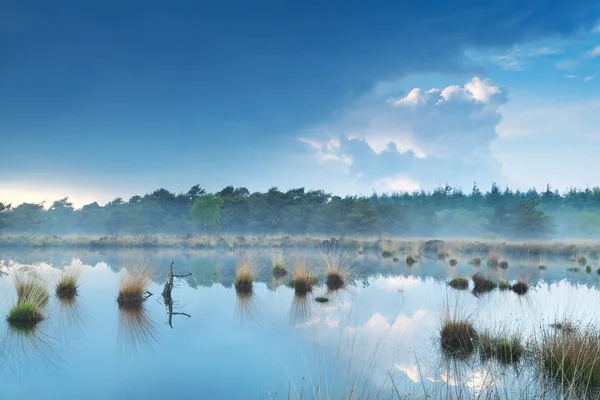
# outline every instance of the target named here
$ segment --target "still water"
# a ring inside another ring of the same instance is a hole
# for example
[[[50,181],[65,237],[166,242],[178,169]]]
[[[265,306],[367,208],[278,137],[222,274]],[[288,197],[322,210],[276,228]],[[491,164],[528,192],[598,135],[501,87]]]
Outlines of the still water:
[[[53,399],[76,398],[99,399],[154,399],[175,398],[230,399],[315,398],[348,398],[348,392],[390,398],[400,395],[414,398],[441,397],[450,392],[468,397],[493,389],[509,398],[537,391],[534,368],[519,364],[508,366],[494,365],[492,361],[452,362],[441,355],[439,341],[440,318],[448,306],[470,316],[479,330],[498,329],[530,335],[540,325],[565,315],[594,316],[600,301],[598,273],[566,271],[571,264],[568,259],[548,260],[546,270],[538,270],[539,259],[511,259],[508,269],[469,266],[465,257],[454,268],[436,259],[425,259],[411,267],[373,255],[357,255],[352,268],[353,281],[345,289],[328,294],[322,281],[307,298],[296,298],[292,289],[270,278],[269,253],[260,253],[264,268],[251,298],[239,298],[234,289],[235,253],[162,251],[145,253],[147,259],[157,270],[157,280],[151,285],[143,313],[121,313],[116,301],[124,256],[120,253],[2,250],[0,269],[7,272],[9,266],[32,265],[44,276],[51,293],[60,267],[80,262],[85,266],[76,301],[67,305],[52,296],[46,310],[47,318],[30,334],[12,332],[4,321],[0,330],[0,398]],[[504,280],[526,279],[532,286],[525,296],[498,290],[479,296],[447,287],[450,277],[468,277],[477,271]],[[175,305],[171,316],[160,295],[171,261],[177,274],[192,273],[190,277],[178,279],[173,294]],[[0,314],[6,315],[17,299],[12,278],[4,273],[0,279]],[[329,295],[329,303],[314,301],[319,295]]]

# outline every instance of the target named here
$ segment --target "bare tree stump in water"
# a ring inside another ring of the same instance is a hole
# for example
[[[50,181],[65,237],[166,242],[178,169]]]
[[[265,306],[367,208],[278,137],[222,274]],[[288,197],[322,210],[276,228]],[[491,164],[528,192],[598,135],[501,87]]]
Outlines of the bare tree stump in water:
[[[192,317],[188,314],[180,312],[173,312],[173,305],[172,292],[174,285],[174,278],[180,278],[187,277],[191,275],[190,273],[183,275],[175,275],[173,267],[174,263],[173,261],[170,266],[169,278],[165,284],[162,294],[163,299],[165,304],[168,308],[169,318],[168,322],[170,327],[173,328],[172,323],[172,319],[173,315],[183,315],[190,318]]]

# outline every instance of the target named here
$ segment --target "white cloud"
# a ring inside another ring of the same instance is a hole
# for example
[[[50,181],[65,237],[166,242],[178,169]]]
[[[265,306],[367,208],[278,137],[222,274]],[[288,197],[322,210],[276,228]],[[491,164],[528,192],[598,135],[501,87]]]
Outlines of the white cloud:
[[[584,78],[584,82],[588,82],[592,80],[597,76],[593,75],[592,76],[588,76]]]
[[[420,189],[419,183],[407,177],[400,175],[395,176],[387,177],[379,179],[374,182],[374,187],[376,191],[383,192],[412,192],[416,191]]]
[[[506,89],[489,80],[476,77],[462,86],[453,85],[440,89],[413,88],[405,95],[389,100],[376,91],[360,99],[336,120],[305,132],[300,140],[311,147],[320,161],[335,160],[349,166],[348,179],[353,180],[358,176],[364,186],[384,191],[412,191],[422,187],[429,188],[444,182],[452,182],[456,184],[472,185],[473,179],[499,170],[490,159],[489,145],[497,137],[495,127],[501,119],[498,108],[507,101]]]
[[[591,57],[595,57],[600,56],[600,46],[596,46],[591,50],[590,50],[589,54]]]
[[[577,75],[567,74],[569,75],[565,75],[565,78],[572,79],[577,78]]]
[[[301,138],[298,140],[308,145],[316,151],[316,155],[317,159],[321,162],[333,161],[340,162],[346,165],[351,165],[353,161],[351,157],[344,154],[340,152],[340,143],[338,139],[332,138],[324,142],[320,142],[316,140],[304,138]]]
[[[533,56],[542,56],[551,55],[562,54],[563,50],[561,49],[549,46],[541,46],[541,47],[533,49],[531,49],[528,53],[528,55]]]
[[[555,67],[558,69],[567,70],[573,69],[579,65],[578,61],[574,60],[563,60],[565,61],[560,61],[555,63]]]

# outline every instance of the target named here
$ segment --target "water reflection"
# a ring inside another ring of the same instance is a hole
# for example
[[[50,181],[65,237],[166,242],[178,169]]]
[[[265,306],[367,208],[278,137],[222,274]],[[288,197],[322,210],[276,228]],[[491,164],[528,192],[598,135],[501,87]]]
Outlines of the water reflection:
[[[57,339],[45,333],[43,327],[38,325],[31,327],[16,326],[8,323],[3,336],[0,350],[2,357],[0,364],[0,371],[5,368],[15,376],[20,379],[29,369],[38,366],[57,368],[62,361],[59,351],[59,343]]]
[[[270,273],[259,276],[252,293],[237,293],[233,288],[235,273],[235,254],[211,252],[157,252],[154,256],[157,265],[163,266],[162,281],[152,283],[152,292],[160,294],[169,264],[174,260],[179,273],[190,271],[192,275],[181,280],[173,296],[186,307],[178,307],[176,303],[147,301],[139,308],[116,308],[113,295],[119,283],[119,258],[111,253],[85,255],[90,279],[81,287],[81,296],[70,302],[50,301],[47,320],[28,336],[3,331],[0,351],[4,361],[10,353],[12,369],[17,358],[24,368],[59,359],[51,353],[58,341],[40,333],[48,332],[61,340],[70,338],[62,332],[81,334],[80,340],[66,346],[61,353],[72,364],[63,367],[66,378],[55,376],[45,382],[45,387],[59,391],[65,380],[83,382],[94,389],[102,390],[100,383],[89,377],[112,371],[111,379],[122,387],[144,381],[130,390],[138,397],[172,396],[147,382],[169,379],[190,382],[186,390],[205,393],[208,398],[265,398],[258,394],[274,390],[283,378],[285,387],[301,387],[302,377],[327,380],[330,376],[321,373],[323,361],[334,359],[347,376],[368,378],[368,384],[391,394],[391,377],[402,396],[411,395],[415,398],[489,397],[517,398],[520,393],[535,394],[540,387],[535,369],[521,362],[507,366],[475,355],[466,360],[447,359],[441,351],[439,343],[439,307],[450,295],[460,298],[472,315],[477,331],[485,331],[503,323],[530,338],[540,325],[555,322],[557,313],[594,316],[600,303],[597,274],[567,272],[568,265],[559,260],[546,260],[547,270],[542,270],[526,261],[510,260],[508,269],[472,266],[459,257],[456,266],[424,257],[409,269],[401,260],[397,262],[366,254],[355,260],[352,276],[345,289],[328,292],[323,275],[313,294],[296,296],[293,288],[282,285],[291,278],[273,279]],[[497,289],[476,298],[467,291],[456,291],[447,285],[451,278],[466,277],[472,290],[472,276],[477,270],[495,281],[524,279],[530,283],[530,290],[523,296]],[[34,387],[22,385],[19,389],[25,398],[39,398],[45,395]],[[327,393],[344,393],[344,378],[328,384]],[[14,294],[14,286],[10,279],[0,279],[1,293]],[[138,353],[138,357],[118,358],[114,353],[116,333],[120,353]],[[58,263],[72,258],[71,254],[49,254],[48,259]],[[330,301],[319,305],[314,298],[325,293]],[[244,332],[239,325],[257,327],[258,332]],[[319,348],[319,359],[311,365],[314,348]],[[176,318],[184,311],[194,315],[193,319]],[[85,373],[81,371],[89,359],[96,360]],[[168,329],[165,312],[171,327],[181,322],[181,329]],[[173,364],[173,356],[185,353],[178,364]],[[234,385],[229,384],[233,373],[241,379]],[[5,314],[11,301],[0,307]],[[150,315],[160,315],[157,325]],[[198,381],[198,372],[209,378]],[[162,335],[170,336],[160,347]],[[105,321],[115,321],[118,316],[118,327]],[[336,384],[340,390],[329,389]],[[174,366],[165,371],[166,364]]]
[[[259,322],[261,314],[261,303],[253,289],[249,291],[235,291],[236,295],[236,307],[235,312],[240,324],[243,326],[255,327]]]
[[[58,324],[60,324],[60,331],[67,332],[71,335],[81,336],[85,334],[85,326],[89,317],[82,304],[81,300],[76,296],[69,298],[56,298],[56,307],[58,311],[57,320]]]
[[[119,348],[119,352],[123,354],[134,354],[140,351],[143,347],[151,348],[160,343],[160,339],[155,321],[151,319],[144,303],[140,305],[127,305],[119,306],[118,340]]]
[[[293,299],[289,313],[289,320],[291,325],[296,326],[304,324],[308,322],[312,314],[312,296],[309,292],[309,294],[294,294]]]

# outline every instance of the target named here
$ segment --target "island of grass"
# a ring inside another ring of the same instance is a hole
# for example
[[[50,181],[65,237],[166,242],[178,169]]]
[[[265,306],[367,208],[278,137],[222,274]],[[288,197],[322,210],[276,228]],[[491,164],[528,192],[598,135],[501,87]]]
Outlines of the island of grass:
[[[518,362],[522,357],[524,353],[524,348],[518,335],[503,335],[499,337],[494,337],[487,333],[479,334],[478,343],[482,358],[496,358],[500,363],[507,364]]]
[[[255,281],[257,274],[257,269],[253,259],[246,255],[242,255],[237,262],[236,269],[236,275],[234,285],[236,291],[240,293],[250,293],[253,289],[253,282]]]
[[[448,355],[460,357],[467,357],[473,353],[478,335],[474,327],[469,321],[463,320],[447,320],[444,323],[440,332],[442,350]]]
[[[508,267],[508,261],[504,260],[503,260],[498,263],[499,268],[503,269],[507,269]]]
[[[448,283],[450,287],[451,287],[458,290],[465,290],[469,288],[469,283],[468,279],[464,278],[456,278],[454,279],[453,279]]]
[[[500,280],[498,284],[498,286],[499,290],[503,291],[508,290],[512,287],[511,286],[508,282],[504,280]]]
[[[541,368],[546,372],[548,377],[555,380],[559,385],[592,392],[600,390],[600,362],[598,356],[600,352],[600,331],[592,325],[574,328],[567,331],[554,329],[543,330],[537,349],[537,358]],[[569,322],[565,325],[572,326]]]
[[[480,257],[475,257],[469,261],[469,264],[476,267],[480,267],[482,262]]]
[[[285,264],[284,258],[283,249],[273,250],[271,257],[272,273],[274,277],[280,278],[286,276],[288,272],[286,262]]]
[[[527,293],[529,289],[529,286],[527,282],[520,280],[514,284],[509,288],[515,293],[519,295],[523,295]]]
[[[126,270],[122,273],[120,282],[119,293],[117,300],[120,307],[141,307],[142,304],[146,299],[147,290],[151,283],[152,273],[150,268],[137,266]]]
[[[449,261],[449,265],[452,266],[456,266],[458,263],[456,259],[450,259]]]
[[[286,276],[288,272],[286,268],[285,264],[281,264],[279,263],[272,266],[272,273],[274,277],[280,278]]]
[[[489,292],[493,290],[497,287],[497,284],[493,281],[486,277],[480,273],[475,273],[472,277],[474,284],[474,291],[477,293],[485,293]]]
[[[7,321],[12,327],[20,329],[27,329],[32,328],[38,323],[45,319],[42,309],[48,302],[49,294],[46,287],[34,277],[25,274],[18,270],[13,277],[17,294],[17,304],[11,308],[7,316]]]
[[[408,254],[410,255],[407,255],[405,260],[408,267],[412,266],[414,263],[418,262],[417,261],[412,254]]]
[[[55,290],[56,296],[60,299],[71,299],[77,295],[78,287],[78,281],[77,276],[69,274],[64,274],[59,280],[56,286]]]
[[[329,301],[329,298],[322,296],[318,296],[320,297],[316,297],[315,300],[316,301],[320,303],[325,303]]]
[[[300,261],[294,266],[292,274],[293,278],[290,284],[295,290],[295,294],[302,296],[313,291],[313,285],[317,283],[317,278],[306,261]]]

